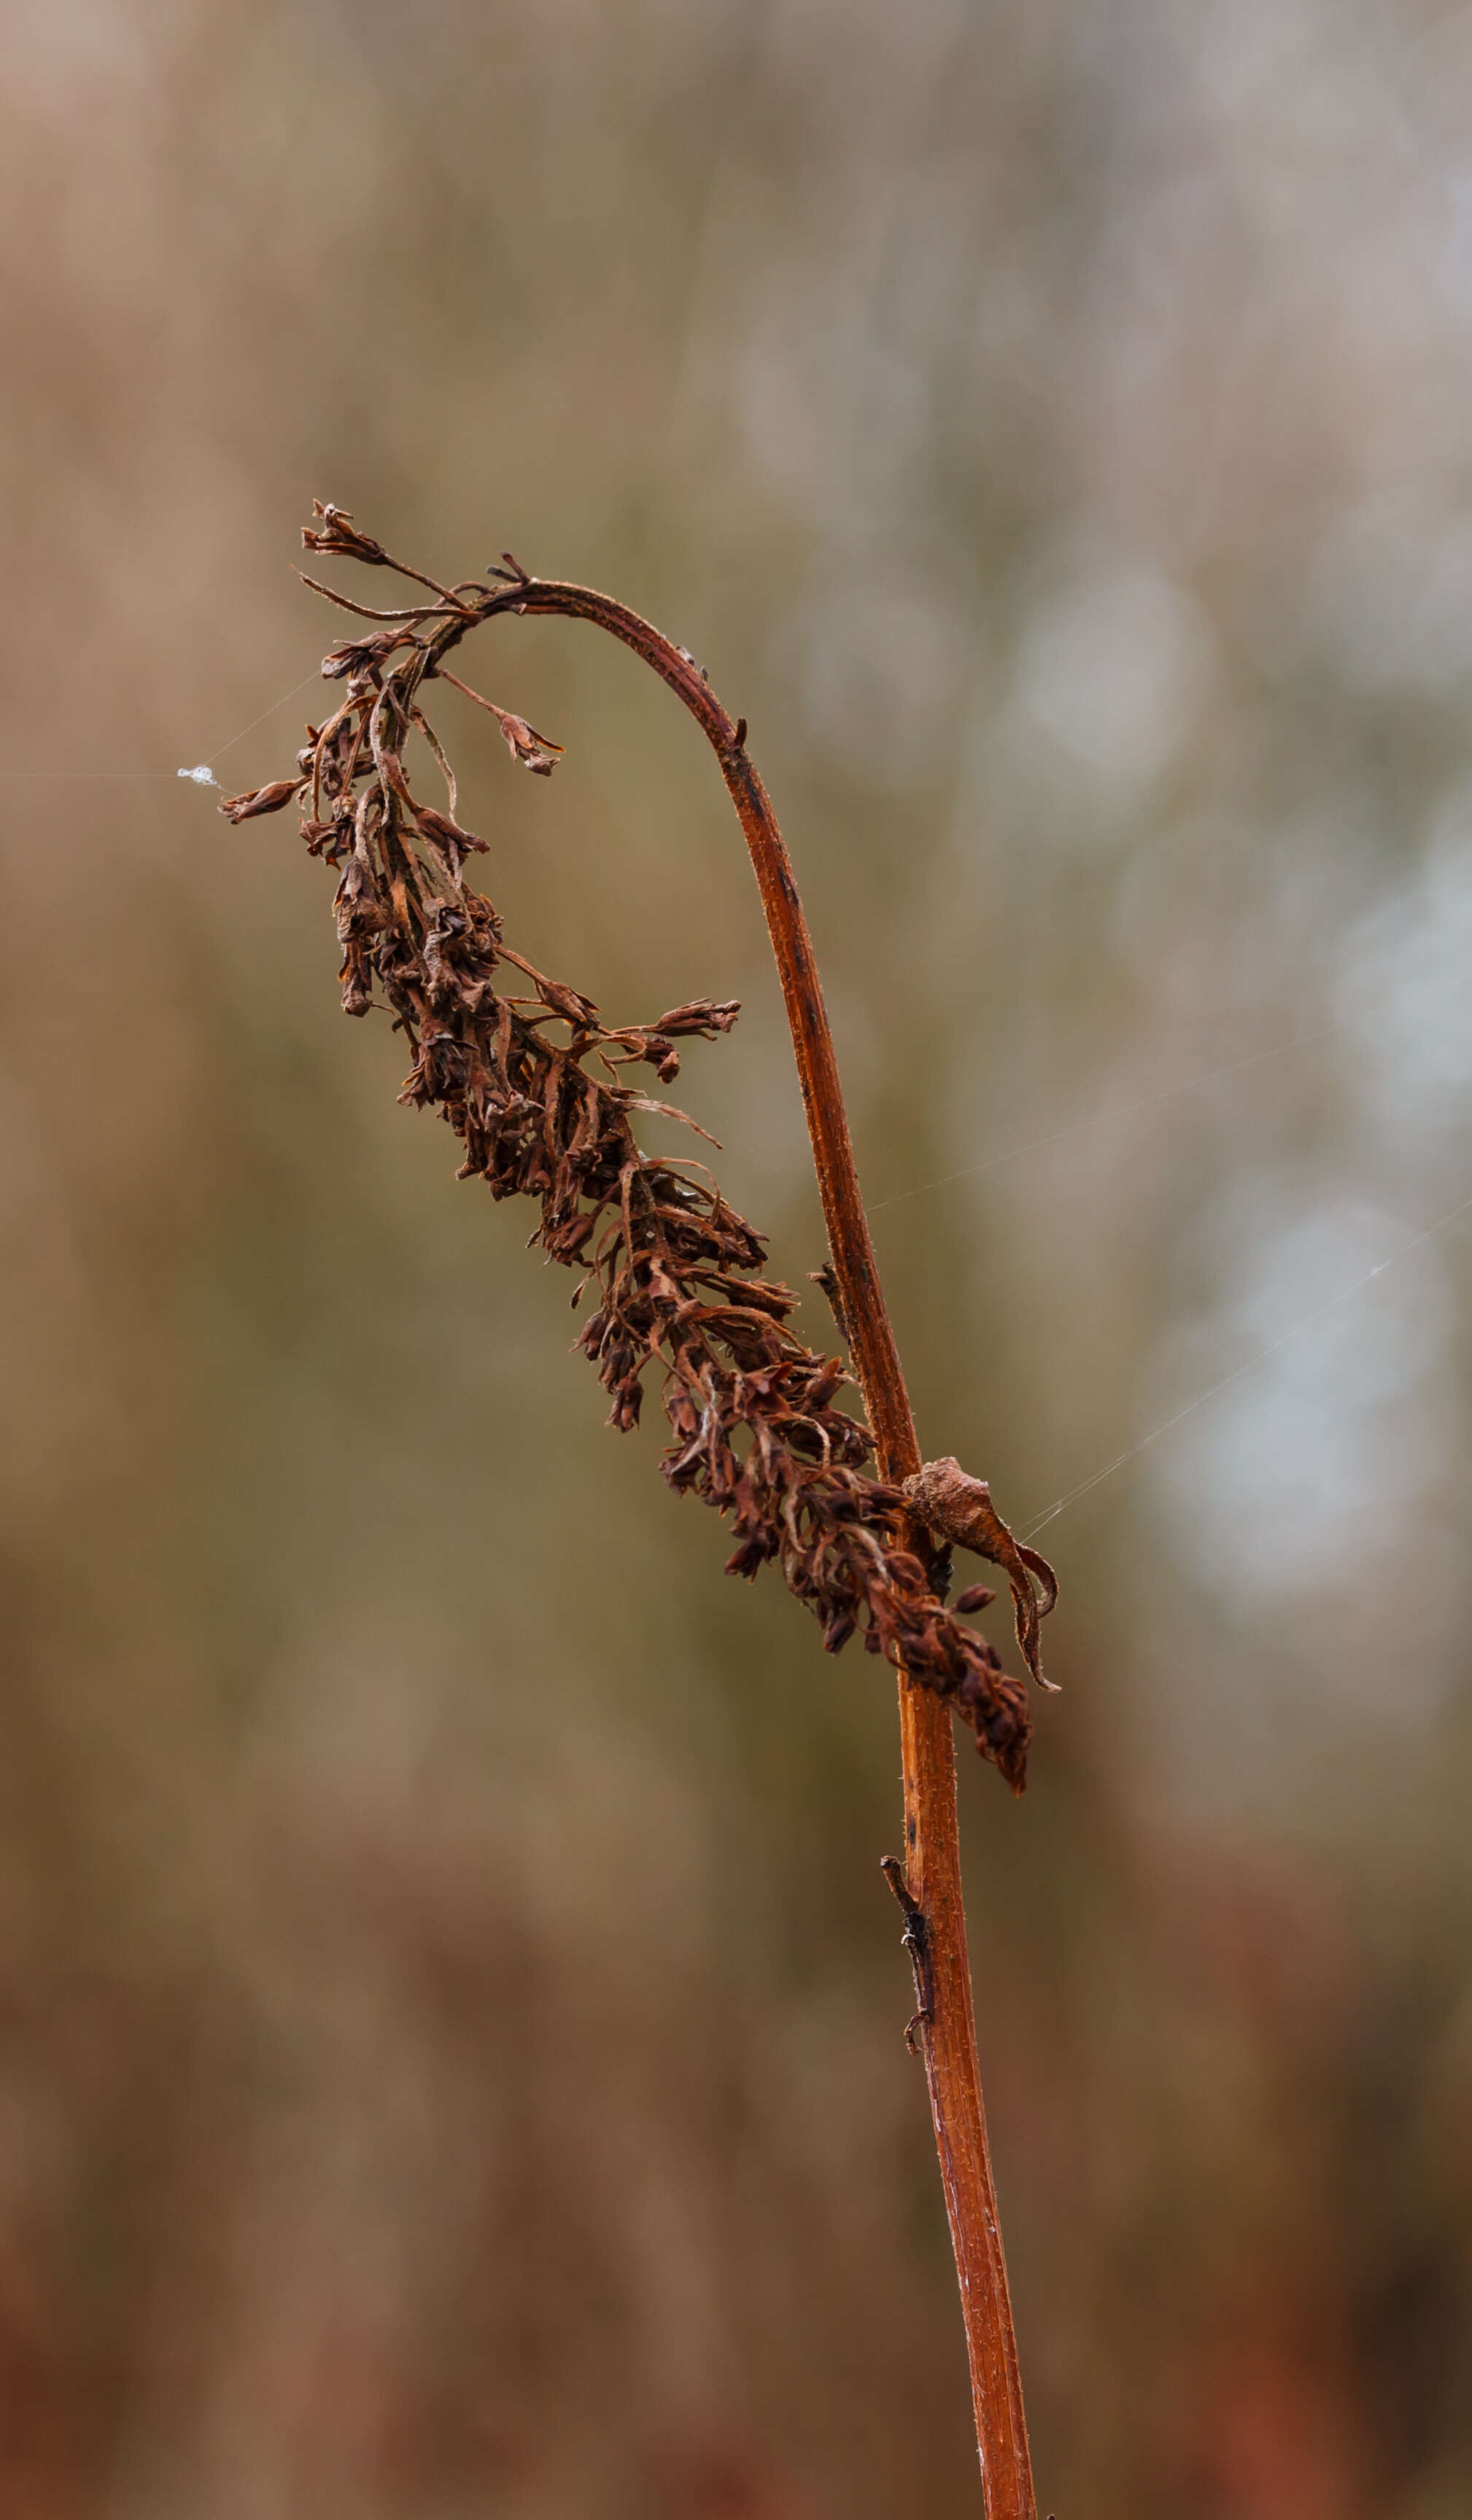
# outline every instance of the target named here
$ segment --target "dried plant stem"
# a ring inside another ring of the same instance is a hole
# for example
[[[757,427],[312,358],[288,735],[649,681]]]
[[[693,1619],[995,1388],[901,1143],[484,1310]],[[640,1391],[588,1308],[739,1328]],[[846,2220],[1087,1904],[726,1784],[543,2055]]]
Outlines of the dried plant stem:
[[[1057,1594],[1051,1569],[998,1517],[986,1487],[950,1459],[923,1464],[865,1216],[816,961],[781,834],[744,740],[691,658],[622,605],[581,587],[534,579],[514,562],[450,590],[396,562],[342,510],[317,502],[305,548],[409,576],[439,600],[379,611],[306,581],[381,628],[330,651],[322,672],[346,693],[297,755],[296,775],[222,802],[236,824],[297,804],[306,848],[335,867],[344,1012],[386,1003],[414,1057],[400,1101],[439,1110],[464,1147],[460,1175],[540,1202],[537,1243],[598,1294],[578,1342],[611,1397],[610,1424],[638,1424],[647,1371],[658,1370],[672,1441],[660,1464],[668,1485],[717,1507],[737,1540],[728,1570],[748,1577],[776,1559],[789,1587],[821,1619],[828,1652],[857,1634],[899,1672],[907,1858],[883,1866],[902,1907],[917,1995],[907,2043],[920,2033],[965,2324],[989,2520],[1036,2520],[1017,2360],[977,2066],[959,1859],[953,1722],[959,1715],[1015,1791],[1022,1788],[1031,1727],[1024,1685],[1005,1673],[994,1646],[962,1622],[996,1596],[974,1585],[945,1607],[952,1547],[965,1547],[1005,1570],[1025,1667],[1045,1687],[1038,1627]],[[468,632],[499,614],[584,618],[632,648],[675,690],[713,744],[749,846],[784,995],[827,1229],[831,1267],[823,1280],[848,1336],[868,1425],[835,1406],[845,1371],[785,1328],[796,1295],[760,1276],[766,1243],[709,1181],[640,1148],[632,1115],[671,1108],[617,1080],[633,1064],[675,1076],[681,1039],[724,1034],[739,1012],[735,1003],[692,999],[648,1024],[608,1028],[591,999],[538,971],[505,942],[499,913],[462,878],[462,859],[486,844],[459,824],[455,775],[422,705],[424,688],[443,678],[493,714],[513,756],[534,775],[550,776],[561,747],[451,674],[444,661]],[[423,736],[447,782],[449,816],[415,796],[402,756],[411,732]],[[531,999],[496,987],[501,963],[531,980]]]
[[[1015,2336],[980,2084],[960,1875],[953,1718],[948,1703],[901,1672],[899,1681],[908,1885],[924,1915],[931,1970],[933,2019],[921,2030],[932,2114],[965,2324],[978,2443],[989,2520],[1037,2520]],[[887,1313],[860,1190],[834,1050],[810,936],[785,845],[764,785],[745,752],[745,721],[732,721],[693,663],[649,624],[612,599],[570,584],[533,580],[508,591],[502,609],[589,619],[633,649],[672,687],[709,737],[738,816],[757,878],[788,1016],[839,1294],[882,1477],[900,1483],[920,1470],[921,1457],[893,1329]]]

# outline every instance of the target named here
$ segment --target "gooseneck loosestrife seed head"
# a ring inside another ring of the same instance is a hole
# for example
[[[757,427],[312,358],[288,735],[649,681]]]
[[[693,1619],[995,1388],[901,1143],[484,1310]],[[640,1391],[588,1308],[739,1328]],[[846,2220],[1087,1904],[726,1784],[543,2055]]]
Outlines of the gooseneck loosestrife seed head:
[[[689,653],[614,599],[569,583],[534,579],[510,557],[482,577],[447,587],[393,560],[342,511],[321,505],[303,538],[310,551],[397,572],[426,594],[385,610],[306,581],[369,625],[328,654],[323,671],[343,697],[298,754],[295,775],[224,804],[237,824],[298,801],[307,848],[335,868],[344,1008],[356,1016],[385,1003],[413,1058],[402,1099],[437,1107],[464,1147],[462,1173],[539,1203],[534,1243],[582,1275],[573,1302],[592,1292],[581,1342],[610,1396],[613,1424],[634,1426],[648,1383],[656,1383],[670,1431],[663,1475],[720,1510],[736,1538],[730,1568],[748,1576],[775,1560],[835,1652],[854,1635],[897,1669],[907,1852],[883,1867],[902,1907],[917,2005],[905,2037],[923,2058],[958,2273],[988,2520],[1038,2520],[1019,2366],[980,2085],[959,1864],[953,1714],[969,1725],[981,1750],[1020,1791],[1031,1731],[1025,1688],[964,1619],[994,1597],[978,1585],[946,1609],[952,1547],[971,1548],[1005,1571],[1026,1669],[1044,1687],[1038,1632],[1056,1591],[1046,1561],[1012,1538],[982,1483],[950,1459],[923,1463],[867,1223],[813,945],[775,810],[745,747],[746,721],[731,717]],[[727,1032],[736,1005],[694,998],[648,1025],[609,1026],[583,993],[545,976],[505,942],[498,913],[465,878],[466,861],[486,845],[461,823],[455,776],[424,706],[428,686],[448,683],[492,713],[515,760],[548,777],[561,747],[460,680],[445,659],[481,623],[525,614],[581,619],[618,639],[661,676],[711,742],[750,855],[782,990],[827,1231],[828,1266],[816,1273],[850,1349],[865,1421],[839,1404],[850,1377],[841,1360],[806,1347],[788,1327],[796,1296],[765,1278],[763,1238],[728,1205],[705,1167],[646,1154],[634,1131],[641,1114],[671,1110],[630,1078],[641,1065],[672,1083],[685,1040]],[[445,808],[416,796],[405,764],[419,739],[444,775]]]
[[[498,1201],[519,1193],[538,1202],[534,1234],[549,1260],[583,1273],[571,1301],[592,1306],[578,1342],[611,1400],[609,1423],[628,1431],[639,1422],[647,1380],[655,1380],[670,1433],[661,1470],[671,1489],[696,1495],[728,1518],[735,1541],[727,1571],[752,1578],[770,1560],[817,1616],[829,1653],[855,1637],[942,1699],[973,1730],[979,1749],[1020,1790],[1031,1730],[1025,1688],[961,1615],[994,1598],[975,1586],[947,1607],[950,1545],[967,1545],[1004,1569],[1014,1601],[1018,1641],[1029,1671],[1042,1681],[1038,1628],[1056,1589],[1048,1565],[1002,1524],[981,1485],[952,1465],[933,1464],[905,1486],[872,1475],[870,1429],[838,1403],[852,1386],[844,1364],[800,1340],[787,1322],[798,1302],[791,1290],[763,1276],[764,1240],[701,1167],[644,1152],[635,1120],[648,1112],[686,1118],[629,1080],[646,1065],[666,1085],[678,1075],[681,1042],[730,1031],[736,1004],[700,997],[648,1023],[610,1027],[587,995],[545,975],[505,942],[499,911],[466,880],[466,862],[487,844],[460,822],[455,775],[424,704],[429,686],[450,682],[496,718],[514,759],[550,776],[562,747],[468,688],[445,659],[467,633],[497,613],[519,609],[518,592],[533,583],[513,563],[488,580],[442,586],[393,562],[343,511],[318,503],[304,545],[314,553],[394,569],[428,589],[427,601],[388,612],[368,608],[308,579],[366,627],[333,650],[322,673],[343,687],[341,700],[319,727],[309,726],[294,776],[225,801],[234,824],[282,809],[295,800],[307,849],[335,868],[343,1009],[361,1017],[380,1000],[405,1036],[413,1061],[399,1100],[437,1109],[462,1143],[460,1178],[483,1178]],[[416,737],[443,776],[447,805],[424,802],[411,785],[406,758]],[[930,1498],[944,1466],[953,1469],[981,1510]],[[914,1545],[917,1516],[940,1545]]]

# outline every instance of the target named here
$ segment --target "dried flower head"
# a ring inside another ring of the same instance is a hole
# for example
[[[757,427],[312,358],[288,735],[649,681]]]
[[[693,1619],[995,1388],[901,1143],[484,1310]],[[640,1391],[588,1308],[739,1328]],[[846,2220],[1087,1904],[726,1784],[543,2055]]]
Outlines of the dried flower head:
[[[959,1513],[954,1483],[912,1494],[870,1473],[870,1432],[839,1400],[852,1386],[843,1361],[805,1346],[787,1326],[798,1297],[764,1276],[764,1238],[730,1207],[704,1168],[645,1153],[634,1131],[643,1112],[685,1118],[627,1079],[642,1064],[667,1083],[679,1072],[679,1042],[729,1032],[737,1005],[695,998],[645,1025],[609,1026],[586,995],[542,973],[505,943],[499,912],[464,879],[464,860],[486,844],[461,824],[455,777],[423,703],[435,679],[450,682],[496,717],[515,760],[547,777],[561,748],[451,674],[443,660],[472,627],[519,603],[535,583],[516,563],[450,588],[397,563],[341,510],[320,503],[302,540],[310,551],[391,568],[430,591],[431,602],[377,613],[323,586],[317,590],[382,627],[333,649],[322,672],[346,687],[335,710],[308,732],[294,778],[227,800],[221,809],[236,824],[298,800],[307,849],[335,867],[343,1010],[356,1016],[384,1002],[412,1054],[401,1101],[437,1108],[463,1145],[460,1178],[483,1178],[497,1199],[522,1194],[538,1202],[537,1241],[551,1260],[583,1271],[572,1304],[592,1293],[580,1343],[610,1397],[610,1423],[634,1428],[652,1379],[671,1431],[662,1472],[673,1491],[697,1495],[728,1519],[735,1541],[728,1571],[750,1577],[771,1561],[822,1623],[824,1647],[834,1653],[853,1637],[948,1701],[1014,1788],[1023,1783],[1030,1724],[1025,1686],[1005,1673],[992,1644],[943,1604],[952,1542],[969,1546],[1004,1568],[1013,1596],[1019,1643],[1034,1679],[1042,1680],[1037,1627],[1056,1589],[1043,1561],[1014,1542],[976,1481]],[[419,737],[446,780],[448,812],[422,802],[411,788],[404,755]],[[985,1588],[972,1588],[958,1607],[980,1607]]]

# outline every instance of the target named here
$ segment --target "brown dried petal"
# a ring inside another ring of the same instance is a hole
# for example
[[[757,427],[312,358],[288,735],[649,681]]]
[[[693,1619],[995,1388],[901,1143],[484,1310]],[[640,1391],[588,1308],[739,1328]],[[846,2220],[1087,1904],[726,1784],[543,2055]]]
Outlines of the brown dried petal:
[[[1012,1592],[1017,1639],[1032,1677],[1045,1688],[1055,1688],[1042,1670],[1039,1624],[1056,1603],[1057,1576],[1040,1553],[1017,1541],[992,1506],[988,1483],[968,1475],[953,1456],[927,1463],[904,1484],[904,1495],[932,1531],[949,1542],[966,1547],[1004,1568]]]
[[[539,734],[521,717],[491,702],[492,713],[496,716],[504,737],[513,756],[536,775],[549,776],[565,747]]]
[[[486,852],[490,844],[465,829],[435,808],[415,801],[414,809],[419,823],[442,846],[449,845],[466,852]]]
[[[383,547],[355,526],[351,513],[340,509],[334,504],[313,500],[314,517],[321,520],[320,525],[304,527],[301,536],[303,547],[318,554],[350,558],[371,565],[382,564],[386,557]]]
[[[234,824],[281,810],[291,800],[301,783],[295,780],[285,780],[271,783],[253,791],[245,791],[222,801],[217,810]]]
[[[699,999],[680,1006],[661,1016],[652,1030],[660,1034],[674,1036],[696,1034],[711,1038],[730,1031],[740,1011],[740,1001],[715,1002],[708,999]]]

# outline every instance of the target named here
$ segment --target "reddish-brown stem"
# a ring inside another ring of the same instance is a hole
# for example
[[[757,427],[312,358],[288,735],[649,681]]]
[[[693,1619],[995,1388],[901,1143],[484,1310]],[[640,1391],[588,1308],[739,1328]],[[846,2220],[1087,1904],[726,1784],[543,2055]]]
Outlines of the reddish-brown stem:
[[[988,2520],[1037,2520],[1016,2345],[979,2077],[960,1877],[953,1720],[946,1702],[901,1674],[899,1688],[904,1778],[906,1865],[909,1886],[925,1918],[933,1984],[932,2020],[921,2028],[931,2105],[966,2331],[977,2434]],[[731,719],[692,661],[643,619],[605,595],[572,585],[532,579],[499,593],[479,611],[554,614],[589,620],[632,648],[670,685],[708,736],[738,815],[757,878],[790,1025],[833,1265],[881,1475],[897,1482],[918,1470],[921,1459],[904,1376],[876,1268],[814,952],[787,852],[764,786],[745,751],[745,722]],[[440,653],[461,635],[458,625],[434,643]]]

